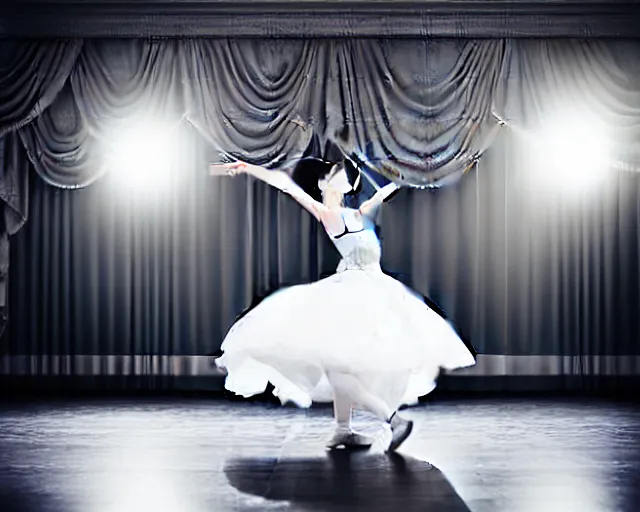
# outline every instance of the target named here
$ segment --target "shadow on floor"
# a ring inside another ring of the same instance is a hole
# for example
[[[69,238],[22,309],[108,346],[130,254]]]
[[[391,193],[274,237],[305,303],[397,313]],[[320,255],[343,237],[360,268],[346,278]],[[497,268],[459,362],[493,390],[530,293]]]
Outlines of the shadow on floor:
[[[404,512],[413,511],[466,512],[470,510],[441,471],[429,463],[397,454],[372,454],[358,452],[336,451],[324,457],[310,458],[242,458],[230,459],[225,466],[225,473],[231,485],[241,492],[265,498],[271,501],[289,501],[295,510],[315,511],[364,510],[371,512],[398,510]]]

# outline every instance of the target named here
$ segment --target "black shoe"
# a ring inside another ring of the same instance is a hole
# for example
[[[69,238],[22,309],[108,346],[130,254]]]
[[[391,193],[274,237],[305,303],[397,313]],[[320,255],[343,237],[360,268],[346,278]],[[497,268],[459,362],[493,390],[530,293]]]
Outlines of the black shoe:
[[[392,433],[392,439],[389,447],[387,451],[392,452],[396,451],[410,435],[413,429],[413,421],[405,420],[394,413],[394,414],[389,421]]]

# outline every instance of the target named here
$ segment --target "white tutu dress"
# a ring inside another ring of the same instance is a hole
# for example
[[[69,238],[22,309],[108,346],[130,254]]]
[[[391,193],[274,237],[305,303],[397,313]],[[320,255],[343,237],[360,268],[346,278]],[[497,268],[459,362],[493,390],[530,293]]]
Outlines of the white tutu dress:
[[[399,282],[382,272],[380,265],[381,250],[374,223],[356,210],[344,209],[345,232],[331,238],[342,257],[335,274],[317,282],[284,288],[265,299],[232,326],[222,345],[223,354],[215,363],[227,370],[226,389],[246,397],[264,392],[269,381],[275,387],[274,394],[284,403],[290,400],[301,407],[309,407],[312,402],[329,402],[333,399],[327,376],[328,372],[341,372],[357,376],[369,392],[384,400],[393,411],[403,404],[414,404],[418,398],[432,391],[441,368],[449,370],[475,365],[475,359],[448,322],[428,307],[420,296]]]

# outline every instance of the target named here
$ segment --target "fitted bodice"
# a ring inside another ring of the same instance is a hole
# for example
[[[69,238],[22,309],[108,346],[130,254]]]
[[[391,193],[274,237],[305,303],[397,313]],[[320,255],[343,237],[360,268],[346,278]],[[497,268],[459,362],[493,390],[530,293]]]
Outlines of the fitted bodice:
[[[356,210],[344,209],[342,216],[345,227],[344,232],[339,234],[329,234],[333,243],[341,254],[342,258],[337,268],[337,272],[348,270],[380,270],[381,249],[379,240],[375,231],[375,224],[368,218],[359,214]]]

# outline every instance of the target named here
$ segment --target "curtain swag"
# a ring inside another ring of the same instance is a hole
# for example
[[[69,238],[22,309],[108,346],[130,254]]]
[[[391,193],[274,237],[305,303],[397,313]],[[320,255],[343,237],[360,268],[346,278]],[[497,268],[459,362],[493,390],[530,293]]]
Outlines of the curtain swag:
[[[112,135],[134,118],[162,119],[170,123],[190,123],[211,146],[213,159],[231,156],[276,168],[286,168],[286,163],[331,141],[346,154],[356,154],[384,179],[414,187],[436,187],[457,182],[481,157],[505,122],[523,131],[544,128],[546,119],[568,106],[590,112],[606,125],[617,145],[613,148],[616,162],[632,167],[639,161],[640,91],[640,44],[633,40],[407,39],[200,39],[158,40],[75,39],[69,40],[6,40],[0,43],[0,193],[5,221],[0,234],[0,317],[6,318],[5,292],[8,263],[8,236],[15,233],[27,219],[27,177],[30,164],[45,182],[63,188],[85,187],[99,179],[107,170],[103,155]]]

